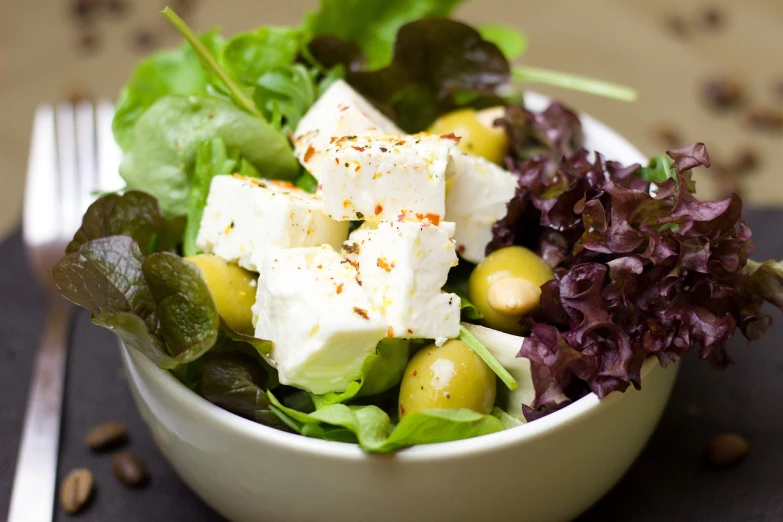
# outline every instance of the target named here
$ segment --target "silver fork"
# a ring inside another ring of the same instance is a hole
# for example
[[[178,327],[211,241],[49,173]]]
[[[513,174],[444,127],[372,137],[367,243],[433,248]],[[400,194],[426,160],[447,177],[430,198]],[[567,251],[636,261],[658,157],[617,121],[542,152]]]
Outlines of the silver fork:
[[[73,306],[59,295],[52,278],[52,267],[64,255],[65,247],[80,225],[82,214],[95,198],[95,193],[118,190],[123,187],[118,172],[120,153],[112,138],[111,127],[113,108],[109,102],[98,103],[81,102],[75,106],[63,103],[55,108],[47,105],[39,106],[35,114],[24,200],[23,233],[27,256],[39,282],[46,291],[48,304],[47,318],[34,365],[8,518],[8,522],[43,522],[52,520],[56,488],[57,466],[68,335]]]

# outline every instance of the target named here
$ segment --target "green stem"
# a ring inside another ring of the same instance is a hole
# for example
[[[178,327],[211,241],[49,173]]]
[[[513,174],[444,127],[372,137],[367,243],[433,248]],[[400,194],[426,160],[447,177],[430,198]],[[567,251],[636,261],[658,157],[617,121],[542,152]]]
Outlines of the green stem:
[[[509,373],[497,360],[481,342],[469,331],[462,325],[460,327],[460,339],[475,353],[479,356],[508,388],[509,390],[514,391],[518,389],[518,384],[515,380]]]
[[[214,73],[222,82],[231,94],[237,104],[256,117],[263,119],[262,115],[253,102],[235,82],[230,77],[215,59],[191,28],[170,8],[168,6],[161,12],[183,36],[190,44],[200,59],[203,65]]]
[[[583,92],[629,102],[637,100],[637,91],[630,87],[618,84],[577,75],[544,69],[529,67],[515,66],[512,72],[513,79],[518,82],[524,82],[541,83]]]

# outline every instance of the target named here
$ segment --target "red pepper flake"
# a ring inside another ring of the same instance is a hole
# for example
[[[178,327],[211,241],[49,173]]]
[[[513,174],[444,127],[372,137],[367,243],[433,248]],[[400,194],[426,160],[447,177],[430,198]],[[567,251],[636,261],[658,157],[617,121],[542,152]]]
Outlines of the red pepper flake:
[[[401,415],[405,415],[406,411],[406,410],[403,404],[401,402],[400,404],[400,409]]]
[[[342,105],[339,110],[341,112],[343,112],[349,109],[349,106],[345,105]]]
[[[361,166],[359,165],[358,164],[354,170],[358,173],[361,169]]]
[[[417,370],[414,370],[412,374],[413,376],[417,376]]]
[[[358,146],[354,146],[352,145],[351,147],[356,150],[360,152],[363,152],[365,149],[365,147]]]
[[[355,313],[361,317],[366,320],[369,320],[369,316],[366,310],[363,309],[358,307],[354,307],[353,309],[354,313]]]
[[[377,257],[377,266],[382,269],[388,272],[392,271],[391,270],[391,267],[387,261],[383,257],[379,257],[378,259]]]
[[[425,219],[432,223],[433,225],[438,226],[440,221],[440,216],[437,214],[431,213],[423,214],[417,213],[416,216],[419,220],[425,220]]]
[[[339,162],[339,158],[335,158],[335,161],[336,165],[339,165],[340,161]]]
[[[292,182],[288,181],[280,180],[270,180],[269,183],[275,186],[279,186],[279,187],[292,189],[296,187],[295,186]]]
[[[413,329],[408,328],[407,330],[408,334],[413,334]]]
[[[451,133],[439,135],[441,139],[449,139],[459,143],[461,139],[458,135],[457,137],[452,131]]]
[[[462,254],[464,254],[465,248],[465,246],[463,245],[458,245],[456,248],[457,253]]]
[[[330,144],[334,144],[338,139],[338,137],[331,137],[330,140]]]
[[[309,145],[304,155],[303,159],[305,163],[309,162],[315,152],[315,150],[312,145]]]
[[[343,286],[344,286],[341,282],[336,288],[336,292],[337,294],[341,294],[343,290]]]
[[[376,216],[380,214],[383,210],[383,209],[382,205],[378,204],[375,205],[374,211]]]
[[[403,212],[397,216],[397,221],[400,222],[404,221],[406,216],[407,215]]]
[[[400,146],[405,144],[407,142],[404,140],[400,140],[396,142],[396,145]]]
[[[394,330],[392,326],[388,326],[387,331],[387,337],[389,338],[393,338],[394,336]]]

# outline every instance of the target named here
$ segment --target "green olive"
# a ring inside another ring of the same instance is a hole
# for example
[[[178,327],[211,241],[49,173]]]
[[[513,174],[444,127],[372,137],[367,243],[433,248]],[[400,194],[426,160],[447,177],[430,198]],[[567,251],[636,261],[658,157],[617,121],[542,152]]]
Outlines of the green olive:
[[[480,111],[470,108],[457,110],[446,114],[437,119],[427,131],[434,134],[447,134],[452,133],[461,138],[458,146],[462,151],[484,157],[488,160],[498,164],[502,162],[509,148],[509,140],[503,127],[497,127],[493,125],[495,120],[503,116],[504,107],[494,107]]]
[[[500,249],[492,253],[477,265],[471,274],[468,285],[469,298],[484,317],[482,321],[485,326],[513,334],[519,334],[522,330],[518,323],[523,316],[537,309],[540,303],[540,286],[553,278],[553,271],[540,257],[528,249],[517,246],[513,246]]]
[[[399,413],[401,417],[409,413],[435,408],[444,408],[449,409],[466,408],[488,415],[494,403],[496,394],[496,379],[494,374],[482,359],[471,350],[461,340],[449,340],[439,348],[434,344],[423,347],[409,361],[402,379],[399,400]]]
[[[252,273],[233,264],[228,263],[219,257],[207,254],[200,254],[185,258],[200,268],[214,299],[218,312],[228,325],[241,332],[252,332],[252,313],[251,309],[255,301],[255,278]]]

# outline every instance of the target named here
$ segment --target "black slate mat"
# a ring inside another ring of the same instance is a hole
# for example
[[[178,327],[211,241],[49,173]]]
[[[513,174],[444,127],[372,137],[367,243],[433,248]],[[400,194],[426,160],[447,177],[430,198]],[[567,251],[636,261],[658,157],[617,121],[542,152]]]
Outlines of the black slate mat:
[[[720,374],[692,356],[684,360],[673,397],[660,425],[642,456],[617,486],[578,521],[783,521],[783,317],[777,316],[775,325],[764,339],[749,346],[743,339],[734,340],[729,349],[737,364]],[[73,518],[56,506],[55,521],[211,521],[222,520],[182,483],[155,447],[133,404],[120,367],[119,352],[112,334],[91,324],[86,313],[77,313],[69,358],[60,457],[60,478],[74,467],[88,466],[96,475],[97,493],[89,509]],[[6,517],[33,359],[43,321],[45,301],[26,265],[19,233],[0,244],[0,469],[0,519]],[[89,427],[115,418],[128,424],[131,436],[130,446],[149,466],[153,481],[147,488],[129,491],[110,474],[110,455],[90,453],[81,442]],[[747,458],[736,467],[718,472],[705,470],[700,459],[704,442],[710,435],[723,431],[738,432],[747,438],[751,449]],[[758,249],[755,258],[783,257],[783,210],[755,210],[746,212]],[[524,520],[524,503],[521,499],[519,514],[509,514],[509,521]]]

